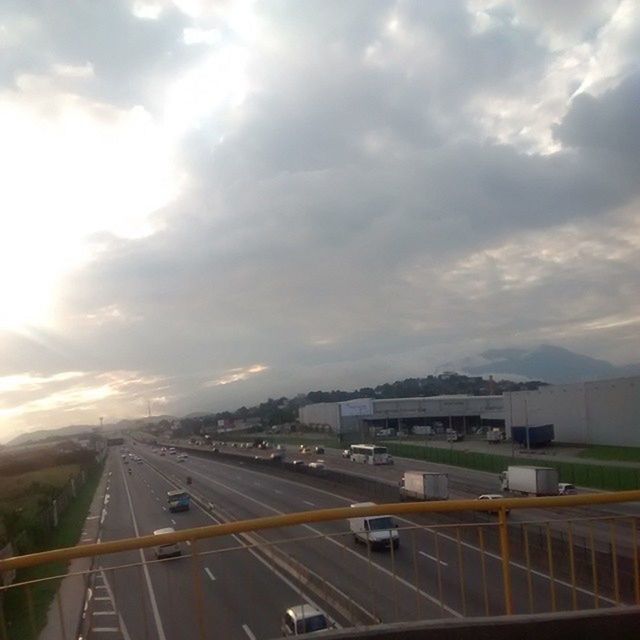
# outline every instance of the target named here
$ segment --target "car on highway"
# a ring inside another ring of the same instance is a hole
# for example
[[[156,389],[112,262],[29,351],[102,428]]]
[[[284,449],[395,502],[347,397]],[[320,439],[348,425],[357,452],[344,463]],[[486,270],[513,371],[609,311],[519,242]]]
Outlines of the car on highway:
[[[318,469],[323,469],[325,468],[325,464],[324,460],[317,460],[308,464],[309,468]]]
[[[275,461],[282,461],[284,458],[284,454],[280,451],[276,451],[278,452],[271,453],[270,456],[270,460]]]
[[[185,453],[181,453],[177,455],[177,461],[180,462],[184,462],[188,459],[188,455]]]
[[[167,544],[159,545],[156,548],[156,557],[160,559],[180,556],[182,552],[178,543],[171,543]],[[175,532],[175,529],[171,527],[163,528],[154,531],[152,535],[161,535]]]
[[[281,629],[283,636],[295,636],[328,630],[334,626],[328,619],[325,613],[316,607],[309,604],[302,604],[290,608],[283,614]]]
[[[350,459],[351,453],[350,449],[344,449],[341,454],[343,458]]]
[[[476,499],[481,500],[497,500],[504,499],[504,496],[500,494],[483,494]],[[497,514],[499,510],[488,510],[487,513]],[[506,514],[510,513],[510,509],[506,508]]]
[[[323,446],[318,445],[316,446],[315,446],[314,450],[316,454],[324,454],[325,452],[325,450]]]
[[[313,452],[312,448],[308,446],[304,446],[300,451],[300,453],[305,455],[310,454],[314,453]]]
[[[578,492],[576,486],[570,483],[558,483],[558,495],[577,495]]]
[[[170,456],[171,455],[175,455],[176,454],[176,450],[175,447],[171,447],[168,452]]]
[[[292,461],[292,465],[297,466],[304,466],[305,462],[304,461],[299,459],[296,459]]]

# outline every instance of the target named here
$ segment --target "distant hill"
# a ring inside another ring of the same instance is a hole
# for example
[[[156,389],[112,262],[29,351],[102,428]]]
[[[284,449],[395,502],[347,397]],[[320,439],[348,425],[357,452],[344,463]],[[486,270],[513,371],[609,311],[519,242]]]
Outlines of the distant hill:
[[[636,375],[640,374],[640,364],[618,367],[609,362],[573,352],[565,348],[549,345],[541,345],[532,349],[509,348],[488,350],[476,356],[464,358],[456,362],[452,362],[441,365],[438,370],[455,371],[469,375],[485,375],[492,374],[496,377],[507,377],[513,379],[529,379],[542,380],[549,383],[565,383]]]
[[[155,423],[161,420],[165,420],[174,421],[176,417],[165,415],[133,419],[125,419],[113,424],[104,424],[101,431],[95,424],[87,425],[71,425],[63,427],[50,429],[40,429],[21,434],[6,443],[6,446],[14,446],[54,440],[90,432],[97,428],[102,433],[107,433],[124,429],[136,428],[151,423]]]

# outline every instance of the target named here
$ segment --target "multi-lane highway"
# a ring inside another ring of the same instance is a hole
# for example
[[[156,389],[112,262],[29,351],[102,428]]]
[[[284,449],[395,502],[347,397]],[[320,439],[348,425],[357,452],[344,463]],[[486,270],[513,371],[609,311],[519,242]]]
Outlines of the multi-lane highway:
[[[245,638],[270,638],[280,636],[280,618],[288,607],[305,602],[324,608],[339,626],[367,620],[392,621],[470,615],[498,614],[504,611],[500,556],[488,551],[495,526],[487,516],[485,553],[480,553],[479,542],[464,536],[459,540],[454,529],[441,530],[438,537],[415,518],[399,519],[401,545],[396,553],[369,553],[365,547],[355,545],[345,522],[325,523],[261,532],[257,540],[278,544],[279,557],[290,558],[290,571],[241,546],[247,541],[229,538],[198,542],[199,558],[191,559],[193,548],[185,545],[183,558],[157,563],[153,551],[123,553],[99,559],[106,571],[98,579],[94,590],[92,623],[96,637],[111,633],[125,638],[197,638],[202,624],[206,637]],[[179,463],[175,456],[160,456],[147,445],[128,446],[142,457],[142,463],[125,465],[119,454],[109,456],[109,498],[103,524],[102,541],[147,534],[164,527],[186,528],[213,523],[216,518],[242,519],[330,507],[342,507],[361,498],[347,486],[332,491],[296,482],[296,478],[275,477],[244,465],[193,456]],[[572,589],[564,579],[550,578],[547,566],[539,563],[530,574],[522,563],[514,561],[511,566],[515,612],[549,611],[554,605],[564,610],[572,607]],[[192,492],[213,508],[202,509],[194,502],[190,511],[172,514],[167,509],[166,492],[184,484],[188,474],[193,479]],[[592,591],[585,585],[574,592],[578,607],[591,608],[595,600]],[[315,587],[298,586],[301,569],[308,572]],[[342,607],[333,607],[325,601],[334,602],[337,594]],[[110,570],[128,564],[128,568]]]

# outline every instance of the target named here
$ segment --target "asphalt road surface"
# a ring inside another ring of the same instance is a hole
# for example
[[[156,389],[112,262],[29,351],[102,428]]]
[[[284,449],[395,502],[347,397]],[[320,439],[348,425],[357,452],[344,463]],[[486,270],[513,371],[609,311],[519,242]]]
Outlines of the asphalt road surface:
[[[201,624],[207,638],[271,638],[280,637],[280,619],[287,607],[304,602],[320,605],[339,625],[349,625],[349,618],[326,605],[320,592],[299,588],[288,572],[272,568],[262,557],[243,548],[237,539],[229,537],[198,542],[199,557],[193,560],[190,546],[184,545],[182,558],[156,563],[153,550],[129,552],[100,558],[100,566],[105,567],[98,603],[114,613],[97,616],[101,621],[114,618],[122,622],[101,628],[117,628],[121,638],[198,639]],[[355,545],[346,522],[324,523],[260,532],[261,540],[279,544],[278,548],[327,584],[326,589],[341,594],[347,610],[363,612],[384,622],[469,615],[501,614],[504,610],[500,556],[492,552],[480,553],[479,540],[461,536],[460,543],[453,528],[437,535],[413,518],[399,519],[401,547],[395,552],[369,552],[364,545]],[[354,500],[347,487],[333,492],[281,478],[238,465],[191,455],[186,462],[178,462],[175,456],[159,456],[149,445],[126,446],[143,458],[143,463],[130,462],[131,476],[119,455],[111,455],[108,463],[111,474],[110,493],[103,525],[102,541],[146,534],[163,527],[186,528],[213,523],[212,516],[192,503],[191,511],[171,514],[167,511],[166,492],[184,484],[187,474],[193,478],[192,491],[212,504],[216,513],[233,520],[347,505]],[[511,569],[516,613],[571,608],[574,592],[557,570],[552,580],[545,558],[532,557],[533,572],[528,573],[525,565],[514,560]],[[593,608],[594,595],[587,585],[574,591],[578,608]],[[485,550],[491,549],[496,530],[490,516],[486,517]],[[108,639],[108,632],[102,631],[93,636]],[[600,599],[599,606],[607,606],[612,600]]]

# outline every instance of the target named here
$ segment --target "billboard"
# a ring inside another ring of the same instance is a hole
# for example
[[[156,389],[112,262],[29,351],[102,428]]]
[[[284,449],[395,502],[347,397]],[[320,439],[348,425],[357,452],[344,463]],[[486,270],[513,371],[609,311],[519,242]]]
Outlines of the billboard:
[[[370,398],[361,398],[340,402],[340,416],[345,417],[369,416],[373,415],[373,400]]]

